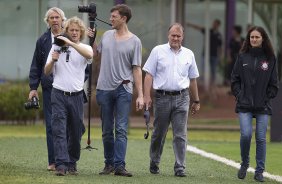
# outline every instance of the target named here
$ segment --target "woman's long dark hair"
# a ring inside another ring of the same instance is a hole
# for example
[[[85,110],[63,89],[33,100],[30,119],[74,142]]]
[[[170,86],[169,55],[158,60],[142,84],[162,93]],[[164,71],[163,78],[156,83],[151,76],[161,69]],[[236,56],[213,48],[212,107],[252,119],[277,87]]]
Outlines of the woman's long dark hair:
[[[256,31],[257,31],[261,34],[262,38],[262,48],[264,52],[268,58],[271,58],[275,56],[273,48],[269,38],[266,32],[262,27],[258,26],[254,26],[250,28],[247,34],[245,41],[244,41],[243,45],[240,50],[240,53],[244,53],[249,52],[250,48],[252,48],[251,44],[250,43],[250,36],[251,32]]]

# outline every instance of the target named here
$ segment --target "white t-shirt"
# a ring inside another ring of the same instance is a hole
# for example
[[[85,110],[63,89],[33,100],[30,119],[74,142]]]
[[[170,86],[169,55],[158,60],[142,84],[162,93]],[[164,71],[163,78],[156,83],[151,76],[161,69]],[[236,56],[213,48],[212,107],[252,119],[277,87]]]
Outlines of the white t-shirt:
[[[58,61],[54,63],[53,70],[54,81],[53,82],[53,87],[60,90],[71,92],[75,92],[83,90],[85,71],[87,64],[91,64],[92,60],[87,59],[85,58],[76,51],[73,47],[70,47],[66,50],[68,50],[69,54],[68,62],[66,62],[67,56],[67,52],[61,52]],[[47,63],[51,62],[52,54],[54,50],[54,49],[58,49],[61,48],[53,44],[48,56],[47,61]],[[91,52],[92,52],[92,48],[88,45],[81,43],[79,43],[79,45],[85,47],[85,49],[87,49]]]
[[[196,64],[194,55],[192,51],[182,46],[177,53],[173,51],[168,42],[167,44],[159,45],[153,48],[143,68],[143,70],[147,72],[153,76],[153,89],[158,90],[175,91],[179,91],[186,88],[189,88],[190,83],[190,79],[199,77],[199,73]]]

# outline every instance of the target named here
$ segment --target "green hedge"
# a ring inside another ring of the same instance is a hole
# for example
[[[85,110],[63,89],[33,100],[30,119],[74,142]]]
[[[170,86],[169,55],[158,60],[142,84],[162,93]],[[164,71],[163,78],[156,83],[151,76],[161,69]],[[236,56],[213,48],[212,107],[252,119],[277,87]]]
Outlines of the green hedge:
[[[34,109],[26,110],[24,107],[24,103],[28,101],[29,88],[28,81],[22,82],[8,82],[0,85],[0,121],[7,123],[22,124],[35,123],[35,121],[39,119],[43,119],[43,112],[42,107],[43,109],[42,98],[42,91],[40,86],[38,89],[39,97],[40,109]],[[96,90],[94,86],[92,90],[91,107],[91,117],[100,117],[100,108],[96,102]],[[135,112],[135,103],[137,95],[134,89],[133,99],[132,100],[132,105],[131,116],[142,116],[144,111]],[[85,104],[84,108],[84,112],[85,118],[88,118],[88,104]]]
[[[29,87],[27,82],[17,82],[9,83],[9,82],[0,85],[0,120],[2,121],[15,123],[17,124],[21,124],[34,123],[36,119],[41,118],[43,113],[42,112],[42,99],[40,99],[40,109],[34,109],[26,110],[24,107],[24,103],[28,101]],[[41,90],[39,90],[39,94],[41,97]]]

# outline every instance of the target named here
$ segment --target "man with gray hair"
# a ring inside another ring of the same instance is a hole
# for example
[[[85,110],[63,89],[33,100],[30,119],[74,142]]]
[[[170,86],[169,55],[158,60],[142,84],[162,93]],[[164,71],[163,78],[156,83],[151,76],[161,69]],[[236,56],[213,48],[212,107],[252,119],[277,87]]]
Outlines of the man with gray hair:
[[[173,148],[175,156],[174,172],[176,177],[185,177],[185,167],[187,139],[187,124],[190,100],[190,94],[192,100],[191,109],[191,113],[194,114],[200,109],[200,103],[198,94],[198,90],[196,78],[198,78],[199,74],[193,52],[181,45],[183,40],[184,32],[182,25],[178,23],[173,23],[168,30],[168,43],[154,47],[143,68],[146,73],[144,81],[144,104],[146,109],[150,108],[152,102],[150,94],[152,86],[155,91],[154,106],[155,118],[153,131],[151,139],[150,152],[150,172],[153,174],[159,174],[159,165],[168,128],[170,123],[172,124],[173,138]]]
[[[56,7],[52,7],[46,12],[44,20],[46,23],[48,28],[46,32],[41,35],[37,41],[32,61],[30,68],[29,77],[29,84],[30,88],[29,99],[30,101],[35,95],[39,100],[39,96],[37,90],[41,82],[43,98],[43,105],[44,119],[46,127],[46,133],[48,156],[48,165],[47,170],[51,171],[55,171],[55,162],[53,140],[52,136],[51,117],[51,94],[53,78],[53,75],[46,76],[44,73],[44,67],[55,36],[59,35],[63,30],[63,24],[66,19],[64,12],[60,9]]]

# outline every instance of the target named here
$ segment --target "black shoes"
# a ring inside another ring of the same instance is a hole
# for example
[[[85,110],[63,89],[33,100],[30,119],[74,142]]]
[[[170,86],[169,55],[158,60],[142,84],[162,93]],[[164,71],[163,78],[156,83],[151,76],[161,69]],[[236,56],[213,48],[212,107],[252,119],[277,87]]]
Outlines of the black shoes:
[[[115,175],[121,176],[132,177],[132,174],[127,171],[124,167],[119,167],[115,169],[112,165],[106,165],[103,170],[98,174],[103,175],[108,175],[114,172]]]
[[[153,162],[150,162],[150,173],[153,174],[159,174],[160,172],[159,168],[157,164]],[[184,171],[185,170],[177,170],[179,171],[175,172],[175,176],[178,177],[186,177],[186,175]]]
[[[114,173],[114,167],[111,165],[106,165],[103,170],[98,174],[103,175],[108,175],[112,173],[113,171]]]
[[[150,172],[153,174],[159,174],[160,170],[159,172],[159,167],[154,163],[151,162],[150,165]]]
[[[244,179],[246,176],[246,174],[248,167],[241,165],[241,166],[238,172],[238,178],[240,179]],[[264,178],[262,173],[258,172],[255,172],[254,179],[259,182],[264,182]]]
[[[259,182],[264,182],[264,178],[262,173],[255,172],[254,179]]]
[[[248,167],[247,167],[243,165],[242,164],[238,172],[238,178],[240,179],[244,179],[246,176],[246,174]]]
[[[123,176],[127,177],[131,177],[134,176],[123,167],[119,167],[117,168],[116,169],[114,175]]]
[[[178,177],[186,177],[186,175],[184,171],[182,170],[177,170],[179,171],[175,172],[175,176]]]

